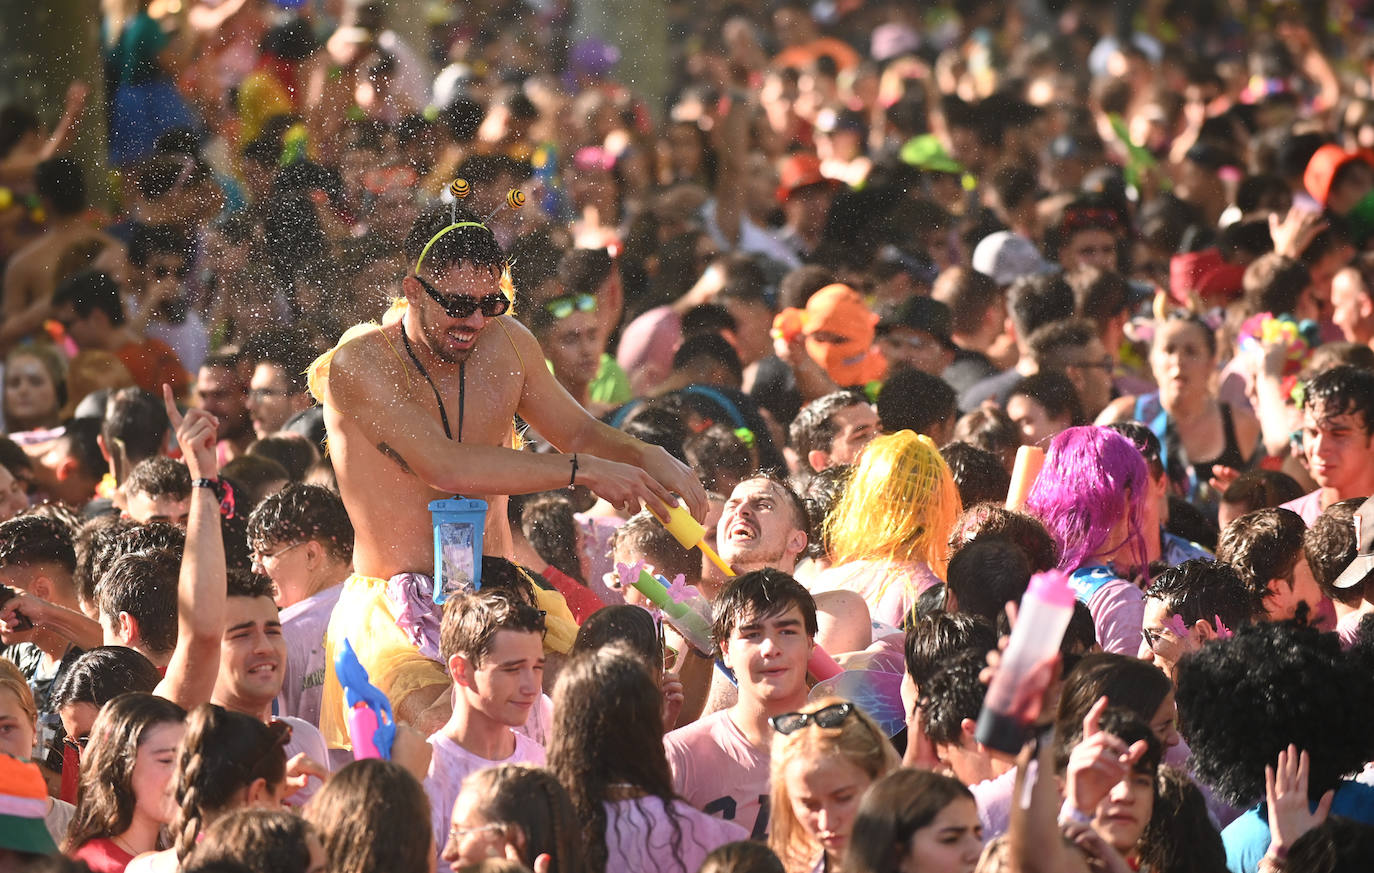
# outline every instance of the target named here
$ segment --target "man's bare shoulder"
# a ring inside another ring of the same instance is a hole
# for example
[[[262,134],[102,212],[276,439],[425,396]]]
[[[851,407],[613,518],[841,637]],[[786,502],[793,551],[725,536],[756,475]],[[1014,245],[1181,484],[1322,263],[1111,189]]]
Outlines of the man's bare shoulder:
[[[328,353],[328,372],[331,384],[336,384],[334,377],[339,377],[340,381],[370,384],[393,381],[401,374],[402,362],[397,351],[400,341],[399,326],[361,325],[349,330],[341,339],[335,349]]]

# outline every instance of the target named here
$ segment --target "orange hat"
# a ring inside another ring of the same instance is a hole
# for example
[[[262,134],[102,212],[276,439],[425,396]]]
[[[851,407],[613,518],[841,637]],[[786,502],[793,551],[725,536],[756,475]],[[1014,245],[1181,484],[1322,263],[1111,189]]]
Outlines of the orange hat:
[[[826,184],[833,187],[838,186],[838,182],[823,175],[819,159],[815,154],[802,152],[788,156],[783,162],[779,170],[780,183],[776,193],[777,199],[780,203],[786,202],[798,189],[818,184]]]
[[[45,825],[48,799],[46,784],[37,765],[22,761],[7,754],[0,754],[0,848],[18,852],[37,854],[55,854],[57,848]]]
[[[1322,205],[1326,206],[1334,178],[1343,167],[1356,160],[1362,160],[1374,167],[1374,152],[1364,149],[1349,153],[1336,144],[1327,144],[1318,148],[1309,161],[1303,176],[1304,186],[1308,193]]]
[[[824,287],[813,294],[804,310],[788,309],[778,315],[773,326],[782,335],[790,335],[792,326],[799,325],[806,338],[807,352],[840,387],[861,386],[883,377],[886,368],[885,361],[878,349],[873,345],[879,316],[868,308],[859,294],[849,286],[837,283]],[[842,337],[842,341],[822,342],[812,338],[813,334],[822,332]]]

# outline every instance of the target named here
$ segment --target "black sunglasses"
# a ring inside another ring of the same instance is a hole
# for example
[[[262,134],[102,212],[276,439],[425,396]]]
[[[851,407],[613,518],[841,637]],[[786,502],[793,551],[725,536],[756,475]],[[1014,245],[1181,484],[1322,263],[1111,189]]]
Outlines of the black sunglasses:
[[[510,301],[503,293],[496,293],[485,295],[479,298],[469,295],[459,295],[451,297],[443,295],[425,279],[417,274],[412,274],[430,298],[440,305],[449,317],[461,319],[470,317],[474,312],[480,311],[484,317],[493,318],[502,315],[509,309]]]
[[[843,702],[827,706],[812,713],[792,712],[772,717],[768,720],[776,732],[785,735],[789,735],[812,723],[820,728],[838,728],[853,711],[853,703]]]

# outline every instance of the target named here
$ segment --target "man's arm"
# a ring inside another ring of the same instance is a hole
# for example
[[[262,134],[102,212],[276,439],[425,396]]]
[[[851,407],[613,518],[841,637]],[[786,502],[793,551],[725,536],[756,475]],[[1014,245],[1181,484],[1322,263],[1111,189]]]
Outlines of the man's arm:
[[[103,644],[103,633],[98,623],[81,614],[21,591],[3,604],[0,610],[0,640],[7,644],[31,642],[51,657],[60,660],[69,645],[73,644],[82,649],[90,649]],[[24,618],[33,625],[33,629],[23,630]]]
[[[565,455],[536,454],[495,446],[453,442],[445,437],[432,413],[404,391],[404,376],[395,360],[371,353],[364,345],[371,337],[362,337],[338,350],[331,361],[325,392],[327,405],[354,423],[375,447],[434,489],[451,493],[492,494],[524,494],[567,487],[573,476],[572,458]],[[617,507],[666,505],[673,499],[668,489],[645,470],[590,454],[578,454],[576,480]],[[556,382],[545,366],[535,366],[533,375],[551,382],[566,403],[558,405],[558,415],[594,421]],[[542,362],[543,357],[527,330],[508,319],[506,329],[518,341],[526,337],[533,346],[522,350],[523,359]]]
[[[178,584],[178,639],[166,673],[153,692],[188,709],[211,699],[218,672],[227,596],[226,565],[218,496],[211,488],[193,487],[187,529],[187,535]],[[164,397],[168,415],[193,479],[216,479],[218,475],[215,449],[217,425],[215,417],[199,409],[189,409],[184,419],[177,411],[169,386],[164,385]]]

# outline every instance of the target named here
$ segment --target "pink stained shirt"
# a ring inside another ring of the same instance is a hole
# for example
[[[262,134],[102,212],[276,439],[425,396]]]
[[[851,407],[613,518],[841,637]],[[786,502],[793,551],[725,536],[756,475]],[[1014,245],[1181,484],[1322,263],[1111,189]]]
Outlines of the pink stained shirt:
[[[868,605],[872,619],[895,627],[902,626],[905,618],[912,611],[919,595],[942,581],[924,562],[907,563],[878,560],[860,560],[832,567],[818,574],[807,587],[814,594],[837,590],[850,590],[863,596]]]
[[[1323,512],[1322,501],[1322,488],[1318,488],[1297,499],[1281,504],[1281,508],[1289,509],[1299,515],[1307,526],[1311,526]]]
[[[767,832],[769,785],[769,750],[753,746],[730,718],[728,710],[721,710],[669,733],[664,738],[665,751],[673,776],[674,790],[688,803],[705,813],[739,824],[748,830],[751,839],[762,839]]]
[[[513,754],[504,760],[487,760],[468,751],[440,731],[430,736],[428,741],[432,749],[432,756],[424,786],[430,800],[436,857],[442,852],[449,833],[453,809],[460,792],[462,781],[469,775],[483,769],[503,764],[527,764],[533,766],[543,766],[546,761],[545,751],[541,746],[522,734],[512,731],[516,741]]]
[[[726,843],[747,840],[749,835],[742,826],[699,811],[683,801],[672,801],[671,810],[680,830],[680,842],[674,846],[675,830],[667,812],[667,805],[659,798],[650,796],[606,803],[607,871],[654,871],[658,873],[695,873],[711,851]]]
[[[318,727],[326,665],[324,638],[333,610],[344,587],[341,582],[279,611],[282,630],[287,646],[287,656],[281,692],[278,701],[278,714],[298,718]]]

